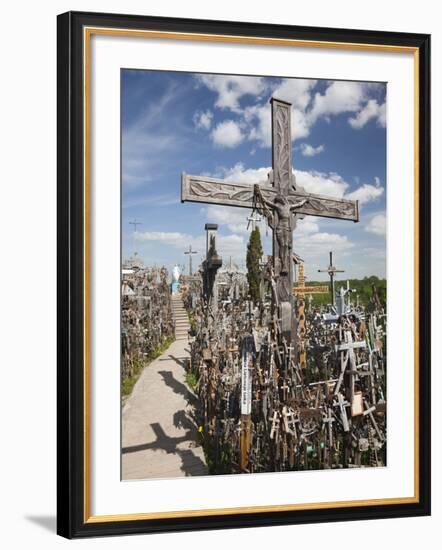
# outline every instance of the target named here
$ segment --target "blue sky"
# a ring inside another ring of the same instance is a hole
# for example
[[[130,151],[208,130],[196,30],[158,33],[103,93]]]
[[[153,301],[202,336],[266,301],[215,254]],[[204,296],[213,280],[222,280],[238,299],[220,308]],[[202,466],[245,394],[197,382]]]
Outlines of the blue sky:
[[[132,70],[122,70],[122,236],[123,260],[136,251],[147,265],[164,265],[170,270],[176,264],[188,266],[184,250],[190,245],[199,252],[193,259],[195,267],[202,260],[205,245],[204,224],[210,222],[219,224],[218,249],[227,264],[230,257],[241,266],[244,262],[248,237],[247,220],[250,210],[180,202],[181,173],[210,176],[251,183],[265,181],[271,165],[271,125],[269,100],[272,95],[292,103],[292,141],[294,170],[297,184],[309,192],[360,200],[361,218],[359,223],[310,217],[300,220],[294,235],[294,251],[304,259],[307,279],[324,279],[317,271],[328,264],[328,251],[333,250],[337,266],[346,270],[347,277],[385,276],[386,154],[386,85],[378,83],[333,81]],[[271,254],[270,232],[261,222],[265,253]],[[135,233],[129,222],[135,219],[142,222]]]

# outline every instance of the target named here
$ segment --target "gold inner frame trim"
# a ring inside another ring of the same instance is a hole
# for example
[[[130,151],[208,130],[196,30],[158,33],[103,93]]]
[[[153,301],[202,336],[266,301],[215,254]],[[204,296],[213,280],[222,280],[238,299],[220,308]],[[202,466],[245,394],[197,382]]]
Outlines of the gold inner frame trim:
[[[91,35],[129,36],[139,38],[185,40],[202,41],[232,43],[245,43],[261,45],[305,47],[333,49],[345,49],[383,52],[406,53],[415,53],[417,48],[406,46],[384,45],[361,43],[348,43],[329,41],[319,41],[262,37],[250,37],[234,35],[222,35],[199,33],[190,33],[126,29],[122,29],[99,27],[85,27],[84,29],[86,42],[90,40]]]
[[[352,43],[238,36],[196,33],[186,33],[95,27],[83,27],[83,58],[84,142],[84,311],[84,377],[83,381],[84,395],[84,498],[83,503],[84,523],[96,523],[210,516],[221,515],[328,509],[381,505],[411,504],[419,502],[419,233],[419,94],[419,49],[415,47],[376,44]],[[413,53],[414,69],[414,254],[414,495],[409,497],[310,503],[207,509],[108,515],[95,516],[91,514],[90,431],[90,402],[91,398],[90,383],[90,246],[90,168],[91,164],[90,135],[90,85],[91,79],[90,48],[91,36],[101,35],[143,38],[203,41],[207,42],[244,43],[262,45],[401,53]]]

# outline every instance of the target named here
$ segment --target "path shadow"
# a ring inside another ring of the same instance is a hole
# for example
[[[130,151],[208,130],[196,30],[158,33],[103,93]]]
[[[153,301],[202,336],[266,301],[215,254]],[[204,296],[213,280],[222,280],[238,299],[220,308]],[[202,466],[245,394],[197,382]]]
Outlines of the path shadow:
[[[204,475],[208,472],[205,463],[189,449],[179,449],[178,444],[186,442],[194,442],[196,446],[196,430],[192,420],[186,417],[185,411],[178,411],[174,416],[174,422],[181,422],[183,427],[189,427],[184,435],[179,437],[171,437],[166,434],[159,423],[154,423],[150,425],[156,436],[155,441],[148,443],[126,447],[121,450],[123,454],[138,452],[150,449],[157,451],[162,450],[169,454],[175,454],[180,457],[182,463],[179,469],[184,472],[185,476],[198,475]]]
[[[170,355],[170,354],[157,360],[160,361],[171,361],[169,360],[175,361],[176,364],[179,365],[185,369],[189,361],[189,357],[177,357],[174,355]]]
[[[203,460],[195,455],[193,453],[191,450],[178,450],[178,454],[182,462],[181,470],[184,472],[186,477],[197,475],[207,475],[208,471],[206,466]]]
[[[178,357],[175,356],[171,354],[168,355],[162,358],[158,359],[160,362],[164,361],[168,361],[172,360],[185,369],[189,363],[190,359],[188,356]]]
[[[164,450],[167,454],[176,452],[177,445],[188,440],[190,435],[186,432],[183,436],[177,437],[171,437],[166,434],[160,424],[156,422],[151,424],[150,425],[155,434],[156,440],[149,443],[125,447],[122,449],[122,453],[124,454],[142,451],[150,449],[157,450]]]
[[[181,410],[174,413],[173,418],[173,423],[175,427],[180,428],[184,428],[188,433],[192,433],[193,439],[197,440],[197,428],[196,424],[197,420],[196,416],[195,411],[187,411]]]
[[[168,386],[177,394],[182,395],[186,399],[188,403],[195,407],[198,405],[198,400],[194,394],[190,391],[186,385],[176,379],[171,371],[167,371],[163,370],[158,372],[163,378],[163,380],[167,386]]]
[[[169,355],[169,359],[170,358],[176,362],[178,364],[184,368],[186,368],[190,360],[189,357],[177,357],[173,355]]]
[[[55,533],[57,524],[55,516],[24,516],[26,520],[35,524],[41,527],[50,532]]]

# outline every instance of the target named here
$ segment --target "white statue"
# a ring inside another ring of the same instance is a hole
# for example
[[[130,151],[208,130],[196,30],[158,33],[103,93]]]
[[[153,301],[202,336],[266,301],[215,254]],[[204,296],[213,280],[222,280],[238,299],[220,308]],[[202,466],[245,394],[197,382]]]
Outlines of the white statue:
[[[174,282],[178,283],[179,281],[180,273],[180,269],[178,265],[175,265],[172,272],[172,276],[173,282]]]

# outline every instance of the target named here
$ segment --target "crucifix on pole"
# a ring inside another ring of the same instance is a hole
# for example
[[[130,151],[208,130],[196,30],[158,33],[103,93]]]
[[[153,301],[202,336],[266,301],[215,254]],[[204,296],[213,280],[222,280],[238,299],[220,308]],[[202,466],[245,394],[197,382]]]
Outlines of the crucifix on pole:
[[[182,202],[188,201],[246,208],[257,208],[267,219],[273,231],[273,263],[276,282],[276,288],[273,305],[278,317],[280,334],[289,345],[296,342],[296,323],[293,308],[293,290],[292,247],[293,234],[298,216],[311,215],[355,221],[359,221],[358,201],[343,199],[308,193],[302,188],[297,186],[292,167],[291,122],[291,103],[271,97],[272,145],[272,169],[268,176],[268,182],[253,185],[202,176],[182,174]]]
[[[134,255],[138,254],[137,253],[136,248],[135,238],[135,234],[137,233],[137,227],[140,225],[142,225],[142,222],[137,220],[135,217],[133,221],[129,221],[129,225],[132,225],[133,227],[134,245]]]
[[[335,293],[335,277],[336,273],[344,273],[344,270],[338,270],[333,264],[333,253],[331,250],[329,254],[330,261],[329,265],[327,269],[319,270],[317,272],[328,273],[330,277],[330,283],[331,303],[334,307],[336,302]]]
[[[129,222],[129,224],[134,226],[134,233],[138,232],[137,231],[137,227],[138,225],[142,225],[142,223],[141,221],[137,221],[136,218],[134,220]]]
[[[248,229],[250,222],[252,225],[252,231],[254,231],[256,227],[256,224],[261,221],[261,218],[258,216],[254,216],[253,212],[252,215],[248,217],[247,218],[248,222],[247,229]]]
[[[192,276],[192,256],[193,254],[197,254],[197,251],[192,250],[192,246],[190,244],[189,247],[188,251],[185,251],[184,253],[185,255],[189,255],[189,276]]]

